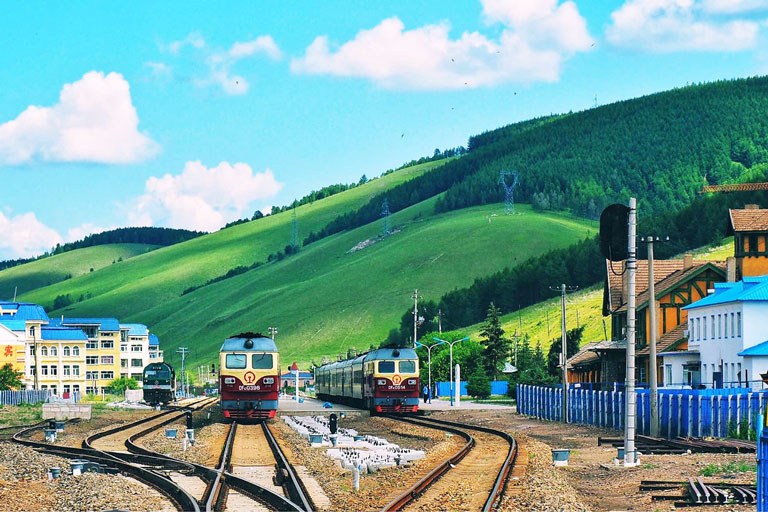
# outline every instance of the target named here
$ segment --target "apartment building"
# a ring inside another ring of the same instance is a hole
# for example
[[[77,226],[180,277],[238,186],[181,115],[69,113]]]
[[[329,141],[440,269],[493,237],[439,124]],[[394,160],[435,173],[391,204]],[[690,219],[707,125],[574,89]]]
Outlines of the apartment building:
[[[149,364],[150,359],[149,330],[144,324],[120,324],[121,341],[120,346],[120,376],[133,378],[141,384],[143,375],[143,368]]]
[[[86,392],[99,394],[106,391],[109,383],[120,376],[120,361],[121,331],[119,321],[114,318],[77,318],[62,317],[51,321],[52,325],[75,328],[83,331],[87,338],[85,346],[85,370]]]

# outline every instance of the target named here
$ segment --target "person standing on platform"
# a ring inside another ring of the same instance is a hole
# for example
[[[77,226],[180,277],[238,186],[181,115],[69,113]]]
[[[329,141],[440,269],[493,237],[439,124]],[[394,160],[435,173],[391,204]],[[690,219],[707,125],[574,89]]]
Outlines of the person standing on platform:
[[[423,392],[423,402],[426,403],[427,403],[429,394],[429,389],[427,385],[424,385],[422,392]]]

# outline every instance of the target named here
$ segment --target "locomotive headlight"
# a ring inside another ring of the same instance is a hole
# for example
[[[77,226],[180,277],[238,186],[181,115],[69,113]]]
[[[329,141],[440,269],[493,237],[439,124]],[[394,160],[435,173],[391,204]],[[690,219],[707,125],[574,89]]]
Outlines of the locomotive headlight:
[[[275,384],[274,383],[274,378],[272,377],[267,377],[263,378],[263,383],[267,385]]]
[[[224,383],[230,385],[235,384],[235,378],[229,377],[228,377],[224,379]]]
[[[409,379],[407,382],[408,385],[416,385],[417,382],[416,379]]]
[[[377,381],[377,385],[384,386],[382,385],[386,385],[386,381],[383,379],[378,379]]]

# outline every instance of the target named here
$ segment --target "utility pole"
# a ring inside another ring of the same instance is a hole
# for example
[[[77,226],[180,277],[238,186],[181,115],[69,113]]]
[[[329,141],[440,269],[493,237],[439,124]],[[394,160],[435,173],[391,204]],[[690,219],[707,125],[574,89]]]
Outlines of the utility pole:
[[[413,339],[414,346],[418,339],[417,335],[418,315],[417,305],[418,303],[418,298],[419,298],[417,289],[415,289],[413,296],[414,301],[413,320],[413,332],[414,330]]]
[[[438,325],[439,333],[442,333],[442,314],[440,308],[438,311]]]
[[[276,335],[278,331],[276,327],[268,327],[268,331],[271,335],[271,339],[273,340],[274,343]]]
[[[632,467],[636,465],[635,440],[635,408],[636,404],[635,389],[635,344],[636,322],[636,273],[637,265],[636,242],[636,219],[637,211],[636,198],[632,197],[629,200],[628,233],[628,250],[627,267],[628,281],[627,322],[626,376],[625,387],[625,427],[624,446],[625,450],[624,463],[625,467]]]
[[[649,371],[650,405],[650,436],[659,438],[658,403],[657,349],[657,307],[655,293],[654,254],[654,242],[662,242],[659,237],[649,236],[641,240],[647,242],[648,246],[649,298]],[[670,237],[666,237],[667,242]]]
[[[179,347],[176,352],[181,355],[182,361],[182,393],[183,397],[186,397],[185,378],[185,358],[189,351],[188,347]]]
[[[547,329],[547,335],[549,338],[550,334],[550,327],[548,310],[546,311]]]
[[[568,287],[562,283],[559,288],[561,292],[561,344],[562,376],[562,422],[568,423],[568,397],[567,399],[568,389],[567,360],[567,338],[566,315],[566,293],[575,291],[578,287]],[[549,289],[556,290],[556,286]]]

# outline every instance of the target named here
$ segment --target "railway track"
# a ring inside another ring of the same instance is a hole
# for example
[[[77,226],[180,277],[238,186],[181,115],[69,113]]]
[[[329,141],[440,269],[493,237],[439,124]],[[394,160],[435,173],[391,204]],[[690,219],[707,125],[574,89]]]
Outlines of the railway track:
[[[412,506],[417,509],[428,510],[461,509],[491,511],[505,491],[510,472],[514,466],[519,448],[514,438],[505,432],[490,428],[424,417],[418,418],[407,418],[395,416],[387,416],[392,419],[428,428],[438,429],[464,438],[466,442],[461,449],[412,485],[383,508],[381,512],[393,512]],[[499,439],[506,445],[507,450],[500,450]]]
[[[37,430],[42,429],[45,422],[20,430],[13,435],[13,442],[31,447],[41,452],[68,458],[84,459],[117,469],[122,473],[130,476],[157,490],[167,497],[179,511],[199,512],[200,508],[196,499],[180,486],[164,475],[161,471],[193,471],[192,467],[187,463],[151,454],[133,454],[122,450],[106,451],[93,446],[95,441],[107,437],[120,437],[127,443],[127,438],[121,432],[134,430],[149,421],[157,428],[163,424],[173,421],[186,414],[186,408],[175,408],[152,417],[116,427],[86,438],[81,448],[53,445],[28,439],[28,435]],[[208,399],[192,404],[190,408],[201,408],[212,404],[215,400]],[[112,439],[102,447],[114,447]]]

